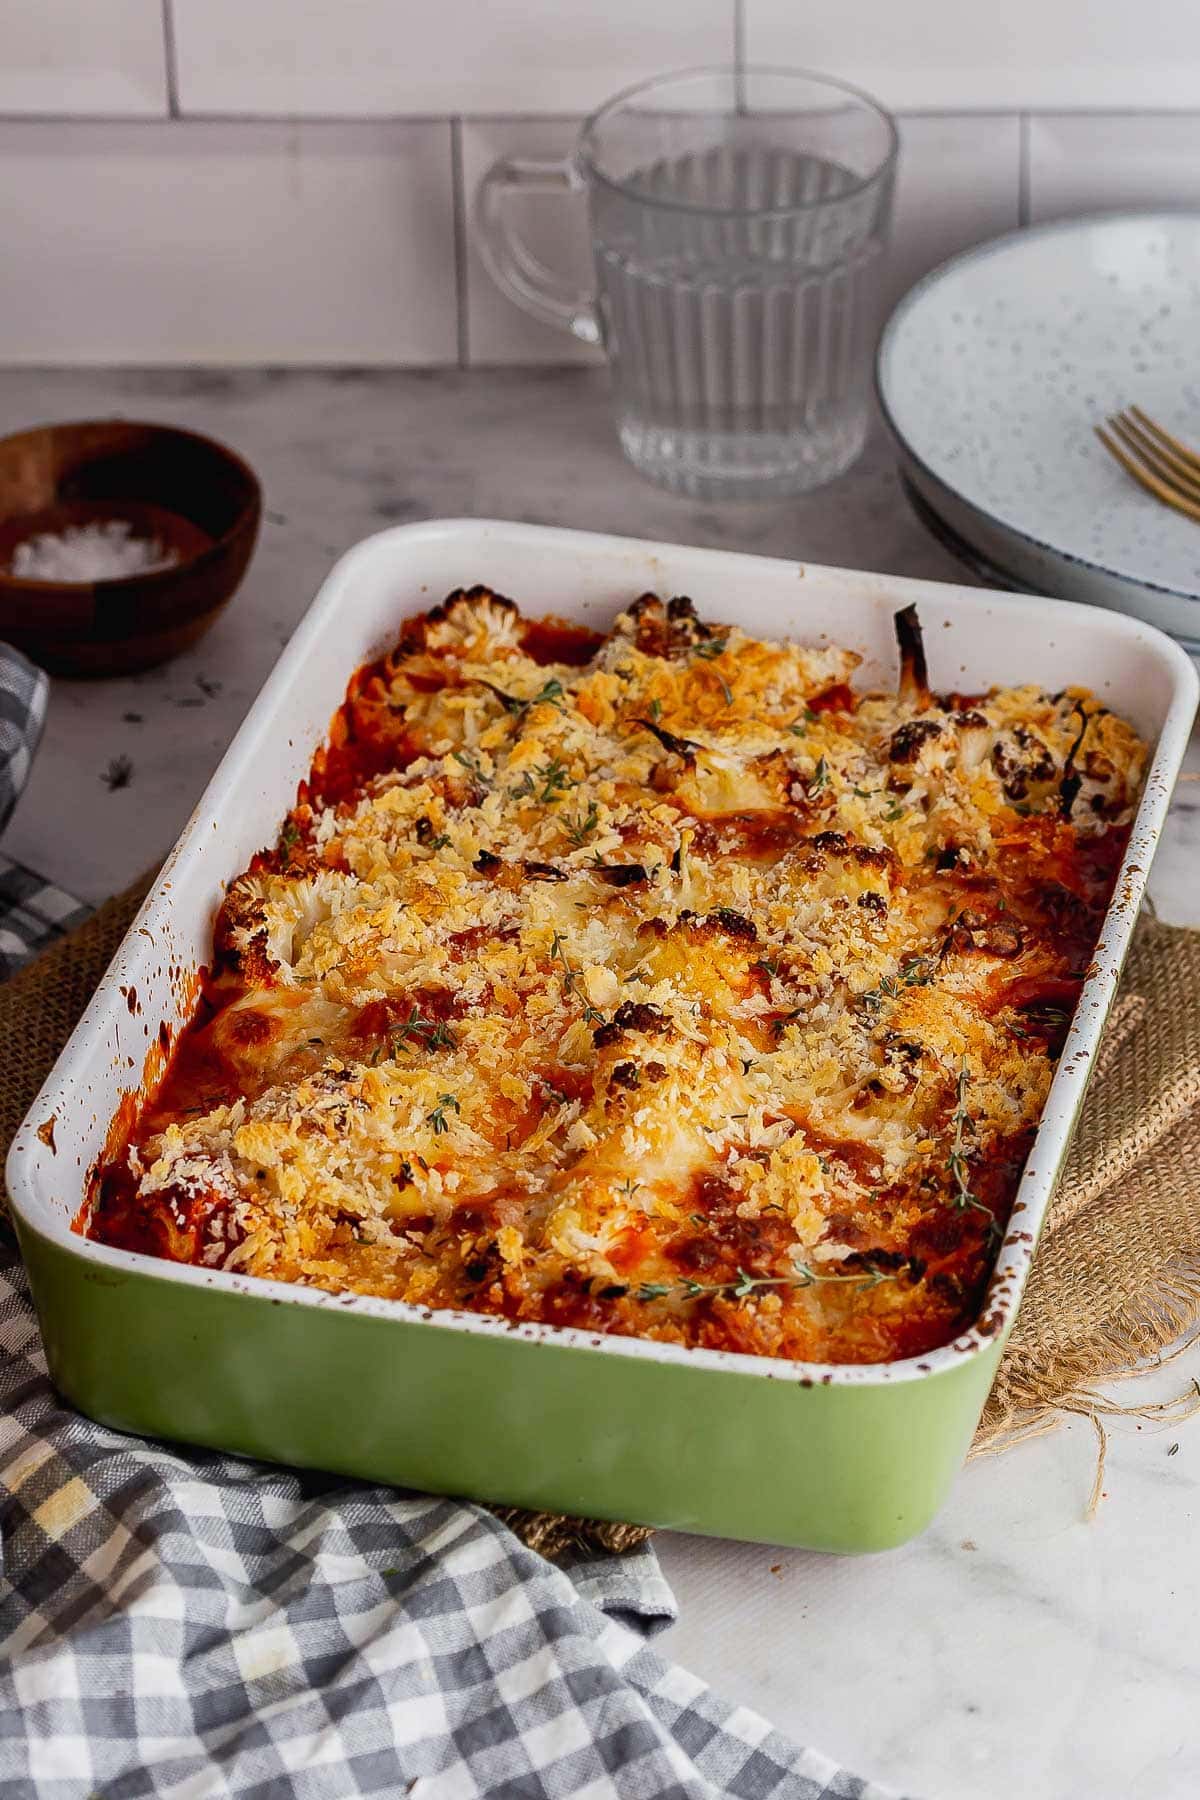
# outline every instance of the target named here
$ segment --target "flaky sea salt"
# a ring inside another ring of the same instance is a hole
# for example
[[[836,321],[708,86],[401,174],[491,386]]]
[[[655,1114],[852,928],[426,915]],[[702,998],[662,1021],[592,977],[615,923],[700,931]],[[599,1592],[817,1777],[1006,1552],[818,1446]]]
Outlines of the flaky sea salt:
[[[40,533],[18,544],[12,554],[11,573],[19,578],[42,581],[85,582],[124,578],[171,566],[179,560],[175,552],[165,548],[159,539],[133,536],[128,520],[114,520],[67,527],[57,533]]]

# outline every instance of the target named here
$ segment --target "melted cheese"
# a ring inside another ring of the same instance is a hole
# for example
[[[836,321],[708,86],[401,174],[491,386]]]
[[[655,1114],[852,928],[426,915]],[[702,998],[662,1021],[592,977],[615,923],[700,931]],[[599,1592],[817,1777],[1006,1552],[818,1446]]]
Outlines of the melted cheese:
[[[308,1285],[816,1360],[870,1360],[916,1352],[953,1336],[976,1308],[1109,891],[1141,778],[1143,750],[1131,728],[1078,689],[1051,696],[1032,686],[941,700],[909,680],[901,694],[852,694],[853,652],[759,641],[646,596],[596,645],[525,622],[512,604],[477,589],[408,624],[396,652],[359,675],[276,846],[229,888],[204,1009],[123,1151],[101,1176],[91,1230],[110,1241]]]

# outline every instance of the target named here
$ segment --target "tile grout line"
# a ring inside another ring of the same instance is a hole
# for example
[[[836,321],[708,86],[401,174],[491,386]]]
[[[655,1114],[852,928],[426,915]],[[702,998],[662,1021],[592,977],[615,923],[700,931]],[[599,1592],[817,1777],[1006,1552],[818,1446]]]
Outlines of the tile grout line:
[[[452,124],[453,115],[424,113],[397,114],[369,113],[210,112],[194,109],[171,115],[172,121],[181,125],[228,126],[300,127],[318,129],[325,127],[370,129],[393,126],[438,126]],[[159,112],[86,112],[6,111],[0,106],[0,125],[7,127],[25,126],[37,127],[66,125],[161,127],[168,118]],[[528,117],[539,122],[551,115],[536,114]],[[581,115],[560,115],[564,120],[572,121]]]
[[[735,68],[740,72],[746,67],[745,0],[733,0],[733,60]]]
[[[1018,228],[1026,228],[1030,222],[1030,146],[1031,114],[1025,110],[1018,115],[1019,145],[1018,162]]]
[[[241,125],[369,128],[393,125],[433,126],[452,123],[457,116],[463,124],[578,123],[585,111],[504,113],[489,111],[458,115],[442,113],[374,113],[211,111],[180,108],[170,116],[182,125],[194,124],[210,126]],[[1200,123],[1200,108],[1160,107],[1042,107],[941,105],[909,106],[899,104],[890,108],[898,118],[963,120],[1015,118],[1030,123],[1046,118],[1188,120]],[[142,112],[95,112],[7,111],[0,105],[0,125],[11,127],[25,125],[162,126],[163,114]],[[174,87],[174,70],[169,71],[169,86]]]
[[[161,7],[168,116],[175,119],[180,116],[178,81],[178,69],[173,9],[173,0],[161,0]]]
[[[463,369],[469,367],[469,283],[467,249],[466,204],[462,143],[462,117],[456,117],[450,120],[450,135],[452,195],[452,214],[457,312],[457,350],[458,366]]]

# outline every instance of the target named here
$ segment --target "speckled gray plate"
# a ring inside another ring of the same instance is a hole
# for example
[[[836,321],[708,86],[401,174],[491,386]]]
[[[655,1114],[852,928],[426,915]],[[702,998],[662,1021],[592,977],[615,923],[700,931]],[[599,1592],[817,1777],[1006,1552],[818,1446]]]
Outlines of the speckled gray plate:
[[[877,358],[878,393],[907,477],[928,506],[979,554],[1035,589],[1132,613],[1200,649],[1200,526],[1157,504],[1110,460],[1094,437],[1092,426],[1124,405],[1137,403],[1169,429],[1200,447],[1200,213],[1121,214],[1059,222],[1010,234],[962,255],[925,278],[902,300],[884,330]]]

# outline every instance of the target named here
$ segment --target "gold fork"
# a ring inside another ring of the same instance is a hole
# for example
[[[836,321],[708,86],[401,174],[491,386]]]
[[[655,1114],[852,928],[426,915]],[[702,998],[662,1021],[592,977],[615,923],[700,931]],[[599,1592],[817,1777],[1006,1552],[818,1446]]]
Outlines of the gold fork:
[[[1157,424],[1137,406],[1131,406],[1106,420],[1108,431],[1098,425],[1094,428],[1097,436],[1111,456],[1145,489],[1166,505],[1200,523],[1200,455]]]

